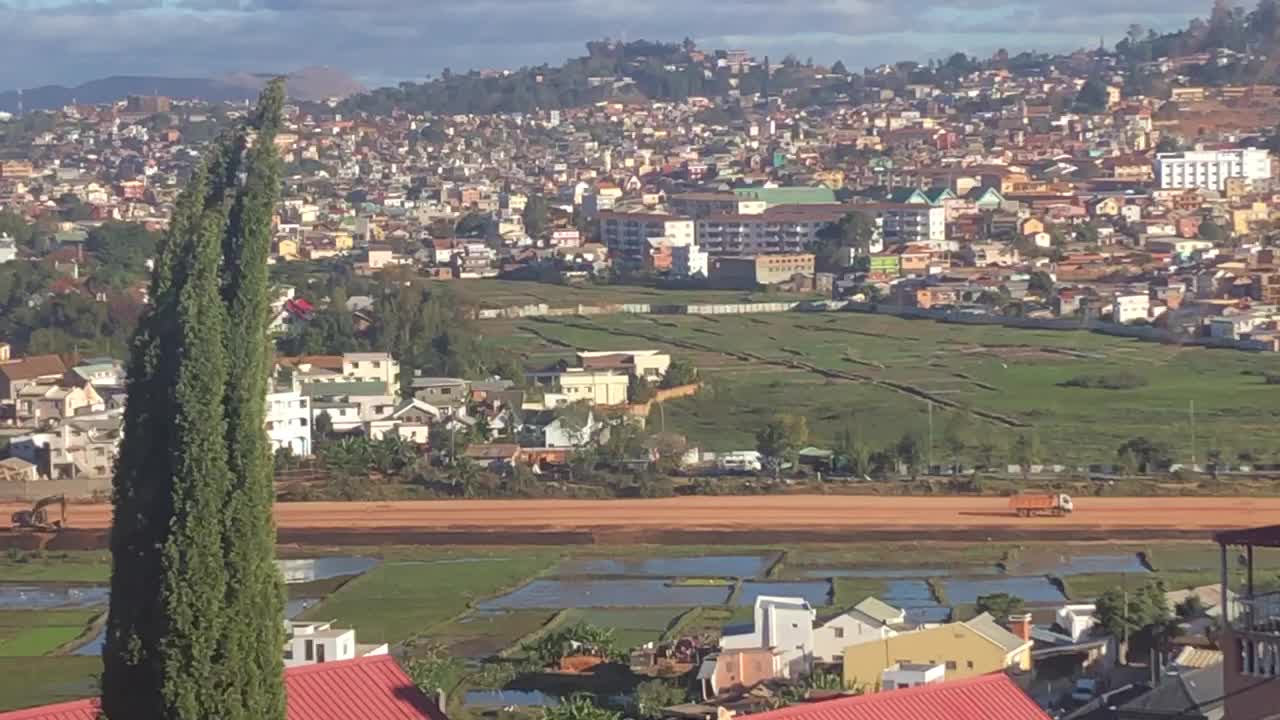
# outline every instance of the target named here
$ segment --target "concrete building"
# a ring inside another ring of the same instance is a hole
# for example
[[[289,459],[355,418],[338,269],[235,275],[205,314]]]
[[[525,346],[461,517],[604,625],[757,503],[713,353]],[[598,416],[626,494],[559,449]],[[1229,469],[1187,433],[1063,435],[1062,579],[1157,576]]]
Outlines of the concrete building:
[[[387,395],[398,396],[400,391],[399,385],[400,365],[389,353],[375,353],[347,353],[342,356],[342,375],[346,381],[369,382],[377,382],[383,384]]]
[[[945,677],[946,667],[942,664],[914,663],[896,663],[885,668],[882,672],[880,681],[881,689],[885,691],[915,687],[942,682]]]
[[[706,277],[709,270],[709,254],[697,244],[682,246],[675,246],[670,248],[671,256],[671,273],[678,277],[691,278]]]
[[[1128,324],[1136,321],[1148,319],[1150,310],[1150,300],[1149,295],[1142,293],[1129,293],[1127,294],[1118,294],[1114,297],[1112,305],[1112,321],[1117,324]]]
[[[0,264],[2,264],[13,261],[17,259],[17,248],[16,241],[9,235],[0,233]]]
[[[15,404],[15,418],[18,423],[26,425],[37,425],[51,421],[64,421],[77,415],[106,410],[103,401],[92,385],[70,386],[59,383],[25,385],[19,392]]]
[[[562,394],[571,402],[585,401],[591,404],[608,405],[618,405],[625,404],[628,398],[629,376],[628,372],[608,369],[604,370],[587,370],[580,368],[557,368],[551,370],[527,373],[528,379],[550,389],[551,392]]]
[[[668,205],[675,212],[697,220],[709,216],[726,214],[757,215],[763,213],[769,205],[763,200],[739,196],[732,192],[690,192],[673,194],[668,199]]]
[[[945,207],[911,203],[879,203],[862,206],[855,206],[851,208],[874,215],[877,227],[885,245],[924,244],[935,250],[947,250],[947,223]]]
[[[848,213],[849,208],[841,205],[825,206],[782,206],[770,209],[760,214],[724,214],[705,217],[696,221],[695,234],[698,245],[713,256],[724,255],[801,252],[817,240],[819,232]]]
[[[1078,642],[1087,635],[1097,622],[1095,615],[1096,607],[1093,603],[1068,604],[1056,610],[1055,621],[1071,638],[1073,642]]]
[[[639,263],[643,261],[650,246],[649,239],[664,239],[672,248],[695,243],[694,221],[690,218],[660,213],[636,213],[602,212],[600,216],[600,227],[601,241],[608,249],[612,257],[618,258],[625,262]]]
[[[815,271],[815,256],[809,252],[808,253],[715,257],[711,259],[709,279],[712,286],[729,289],[754,289],[759,286],[773,285],[788,281],[797,275],[812,276]]]
[[[41,475],[57,479],[82,477],[108,477],[112,472],[122,434],[122,409],[72,418],[47,431],[37,432],[11,438],[10,454],[36,465]]]
[[[303,395],[299,384],[295,378],[290,384],[271,388],[266,397],[266,405],[265,428],[273,451],[287,448],[295,457],[310,457],[312,445],[311,424],[312,419],[311,398]]]
[[[1028,624],[1022,626],[1028,633],[1026,637],[1019,636],[1000,626],[986,613],[968,621],[950,623],[898,634],[876,641],[860,643],[844,650],[843,673],[846,687],[873,690],[881,678],[884,670],[894,664],[940,664],[944,666],[946,681],[968,678],[1004,670],[1019,672],[1031,671],[1031,643]]]
[[[905,626],[905,611],[888,605],[873,597],[868,597],[852,609],[824,619],[820,618],[815,626],[813,656],[816,661],[836,663],[841,662],[848,647],[893,636],[899,633],[897,629]]]
[[[807,660],[813,655],[815,610],[802,598],[758,596],[754,604],[753,623],[750,629],[740,626],[730,626],[721,637],[721,648],[725,650],[761,648],[771,648],[798,654]]]
[[[640,350],[638,351],[578,351],[577,356],[579,366],[586,370],[622,370],[633,376],[653,382],[659,381],[665,374],[671,363],[670,354],[656,350]]]
[[[389,654],[388,644],[362,644],[357,642],[355,630],[333,628],[331,622],[302,622],[286,621],[287,638],[283,652],[285,667],[326,663],[365,657]]]
[[[1270,154],[1266,149],[1245,148],[1213,151],[1192,151],[1158,154],[1154,162],[1157,183],[1160,189],[1179,189],[1196,188],[1220,191],[1226,189],[1227,179],[1242,178],[1250,182],[1264,181],[1271,178]]]

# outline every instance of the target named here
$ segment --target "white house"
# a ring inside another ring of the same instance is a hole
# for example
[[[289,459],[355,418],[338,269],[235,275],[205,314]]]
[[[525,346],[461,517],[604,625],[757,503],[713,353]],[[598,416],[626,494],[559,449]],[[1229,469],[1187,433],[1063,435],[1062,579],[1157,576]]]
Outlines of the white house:
[[[1072,604],[1066,605],[1056,611],[1055,623],[1075,642],[1079,642],[1097,622],[1095,615],[1097,607],[1092,603],[1085,604]]]
[[[283,653],[285,667],[325,663],[371,656],[389,654],[388,644],[357,644],[355,629],[334,629],[331,622],[308,622],[286,621],[287,638]]]
[[[1128,294],[1119,294],[1114,297],[1112,315],[1113,322],[1117,324],[1126,324],[1141,320],[1147,320],[1150,312],[1150,299],[1148,295],[1143,293],[1130,293]]]
[[[942,682],[945,678],[945,664],[894,663],[883,670],[881,676],[881,688],[885,691],[925,685]]]
[[[758,596],[754,605],[753,624],[748,632],[745,627],[727,628],[721,639],[721,647],[723,651],[757,649],[772,649],[780,653],[780,661],[791,668],[789,677],[807,674],[814,654],[814,623],[816,612],[805,599],[767,596]]]
[[[6,234],[0,234],[0,264],[2,264],[16,260],[17,256],[17,248],[16,241],[10,236]]]
[[[273,451],[284,448],[289,449],[294,456],[307,457],[311,455],[312,442],[311,427],[312,419],[311,398],[303,395],[296,378],[288,385],[275,387],[266,395],[266,405],[265,428]]]
[[[896,635],[898,631],[891,626],[905,624],[905,611],[890,606],[875,598],[867,598],[852,609],[817,623],[814,629],[814,644],[812,654],[815,660],[823,662],[838,662],[842,660],[845,648],[874,640],[881,640]]]

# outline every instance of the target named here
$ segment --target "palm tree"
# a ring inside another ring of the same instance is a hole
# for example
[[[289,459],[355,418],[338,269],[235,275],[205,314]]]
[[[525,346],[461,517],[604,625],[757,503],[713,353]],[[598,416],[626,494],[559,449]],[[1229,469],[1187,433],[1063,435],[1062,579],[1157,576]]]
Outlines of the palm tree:
[[[556,706],[544,708],[542,712],[542,720],[621,720],[621,714],[598,706],[590,695],[580,693],[571,696]]]

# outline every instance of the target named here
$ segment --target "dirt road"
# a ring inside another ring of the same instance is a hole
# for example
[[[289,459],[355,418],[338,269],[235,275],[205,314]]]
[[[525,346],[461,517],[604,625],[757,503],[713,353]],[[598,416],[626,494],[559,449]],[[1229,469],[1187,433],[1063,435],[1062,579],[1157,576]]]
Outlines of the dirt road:
[[[795,496],[697,497],[645,500],[473,500],[412,502],[282,503],[275,506],[280,542],[310,544],[456,543],[465,544],[538,543],[542,544],[839,541],[886,539],[984,540],[988,539],[1083,540],[1207,539],[1215,530],[1280,523],[1280,498],[1076,498],[1076,512],[1068,517],[1018,518],[1009,512],[1004,498],[938,497],[934,498],[801,495]],[[71,508],[72,531],[59,538],[64,544],[96,546],[105,540],[111,509],[104,505],[78,505]]]

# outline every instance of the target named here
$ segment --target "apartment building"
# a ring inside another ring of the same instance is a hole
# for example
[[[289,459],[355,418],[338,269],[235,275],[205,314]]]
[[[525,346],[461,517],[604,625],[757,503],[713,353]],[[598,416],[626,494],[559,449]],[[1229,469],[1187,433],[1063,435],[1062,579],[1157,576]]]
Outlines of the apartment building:
[[[1229,178],[1242,178],[1250,182],[1263,181],[1271,178],[1270,154],[1266,149],[1250,148],[1209,151],[1190,151],[1158,154],[1154,162],[1155,173],[1159,189],[1181,189],[1196,188],[1221,191],[1225,189]]]
[[[710,255],[698,245],[694,244],[670,248],[671,258],[671,273],[678,277],[706,277],[709,269],[708,263]]]
[[[945,207],[918,204],[879,203],[855,208],[874,215],[877,227],[885,245],[927,244],[931,249],[940,250],[947,249],[947,223]]]
[[[311,398],[302,394],[300,385],[295,377],[289,384],[274,387],[267,395],[266,404],[265,429],[271,444],[272,451],[287,449],[296,457],[310,457],[312,449],[311,422],[312,417]]]
[[[732,192],[691,192],[671,195],[668,199],[668,205],[676,213],[687,216],[695,220],[714,215],[730,214],[749,215],[757,215],[763,213],[769,207],[765,200],[742,197]]]
[[[694,220],[686,217],[657,213],[637,213],[601,212],[600,217],[601,242],[610,250],[611,256],[632,263],[643,261],[650,248],[650,240],[665,240],[672,248],[693,244],[695,240]]]
[[[803,252],[818,240],[819,231],[831,224],[837,222],[849,211],[848,207],[837,205],[807,206],[777,206],[758,214],[724,214],[705,217],[696,222],[695,235],[698,245],[713,256],[726,255]]]
[[[36,465],[41,475],[56,479],[82,477],[106,477],[110,475],[117,455],[122,432],[123,409],[72,418],[52,429],[11,438],[10,454]]]

